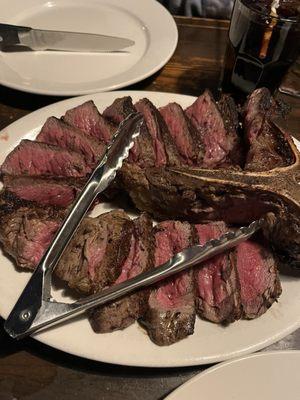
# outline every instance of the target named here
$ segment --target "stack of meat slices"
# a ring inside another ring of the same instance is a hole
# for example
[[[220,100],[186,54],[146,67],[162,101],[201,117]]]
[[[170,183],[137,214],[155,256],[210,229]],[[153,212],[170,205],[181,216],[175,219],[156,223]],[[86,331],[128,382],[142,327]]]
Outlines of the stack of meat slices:
[[[261,236],[241,244],[231,251],[216,257],[193,269],[179,274],[145,290],[141,290],[105,306],[94,309],[88,317],[95,332],[103,333],[126,328],[137,320],[145,327],[152,341],[159,345],[168,345],[178,341],[193,333],[196,314],[201,318],[217,323],[227,324],[241,318],[252,319],[264,313],[280,295],[281,289],[275,257]],[[228,229],[223,222],[195,225],[178,221],[164,221],[153,227],[152,221],[145,213],[132,221],[122,210],[115,210],[94,218],[86,217],[83,221],[55,270],[55,274],[71,287],[83,295],[100,292],[106,287],[122,282],[169,260],[173,255],[194,244],[205,244],[209,239],[217,238]],[[1,222],[0,239],[6,252],[12,256],[20,267],[33,269],[39,261],[61,223],[64,215],[62,209],[58,212],[51,207],[37,206],[30,202],[18,201],[7,193],[2,193],[0,205],[0,218]]]
[[[253,136],[260,135],[262,139],[252,147],[245,158],[244,146],[238,134],[238,114],[233,100],[224,94],[217,104],[209,92],[205,91],[185,112],[178,104],[172,103],[158,110],[148,99],[141,99],[134,106],[130,97],[119,98],[101,114],[91,100],[70,110],[60,119],[52,117],[47,120],[35,141],[24,140],[8,155],[1,168],[4,189],[0,197],[0,237],[4,250],[14,258],[18,266],[31,269],[35,268],[63,220],[66,209],[71,203],[102,155],[119,123],[131,113],[137,110],[145,116],[142,131],[118,177],[118,185],[127,191],[137,204],[143,203],[143,207],[159,217],[161,211],[141,192],[149,183],[149,175],[161,183],[166,167],[185,165],[212,168],[240,168],[254,169],[253,165],[259,165],[259,152],[265,141],[263,137],[271,134],[265,126],[264,117],[256,121],[251,116],[252,104],[251,96],[245,111],[247,137],[250,144]],[[281,291],[276,262],[268,246],[260,236],[240,245],[234,250],[214,258],[204,264],[165,281],[149,289],[137,292],[105,306],[94,309],[88,317],[95,332],[108,332],[125,328],[139,319],[153,341],[159,345],[171,344],[193,333],[196,313],[199,317],[213,322],[226,324],[242,318],[254,318],[264,313],[279,296]],[[72,288],[85,295],[100,292],[104,288],[126,280],[165,262],[175,254],[190,246],[216,238],[228,229],[223,222],[195,225],[175,220],[164,221],[154,227],[151,219],[144,213],[133,221],[120,209],[92,218],[86,216],[56,268],[55,274]],[[180,208],[181,196],[176,205],[176,193],[169,192],[174,199],[173,216]],[[276,159],[281,166],[282,158],[279,153]],[[183,193],[188,199],[189,193]]]

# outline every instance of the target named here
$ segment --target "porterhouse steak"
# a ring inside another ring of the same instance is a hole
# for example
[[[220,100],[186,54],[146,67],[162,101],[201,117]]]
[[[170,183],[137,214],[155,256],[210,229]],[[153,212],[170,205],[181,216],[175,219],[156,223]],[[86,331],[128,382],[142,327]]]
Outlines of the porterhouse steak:
[[[101,114],[91,101],[68,111],[61,120],[53,117],[48,120],[35,141],[23,140],[6,158],[1,168],[4,186],[0,199],[0,239],[6,252],[12,256],[20,267],[32,269],[36,266],[63,220],[65,213],[64,208],[69,206],[104,150],[118,124],[131,113],[139,110],[144,116],[143,129],[114,183],[127,191],[138,208],[151,214],[157,219],[168,219],[153,228],[151,219],[145,213],[133,221],[122,211],[113,211],[94,218],[86,217],[74,236],[55,270],[55,274],[71,287],[84,294],[95,293],[166,261],[177,252],[196,243],[203,244],[229,228],[224,224],[244,224],[267,214],[268,227],[264,233],[271,241],[281,259],[300,266],[299,184],[299,154],[288,135],[273,122],[273,114],[279,115],[283,110],[266,89],[259,89],[250,96],[240,116],[231,97],[223,94],[217,103],[207,90],[185,111],[176,102],[158,109],[146,98],[133,105],[130,97],[118,99]],[[171,344],[193,333],[196,312],[202,318],[218,323],[229,323],[241,318],[254,318],[265,312],[281,293],[276,261],[264,237],[258,237],[241,244],[231,251],[216,257],[190,271],[182,273],[148,289],[138,292],[91,312],[90,321],[95,332],[108,332],[126,327],[138,319],[156,344],[163,345]]]

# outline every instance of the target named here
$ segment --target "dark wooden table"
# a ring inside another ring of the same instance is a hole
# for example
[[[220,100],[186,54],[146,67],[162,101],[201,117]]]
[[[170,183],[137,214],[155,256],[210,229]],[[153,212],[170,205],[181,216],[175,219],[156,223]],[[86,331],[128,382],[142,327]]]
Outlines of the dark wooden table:
[[[0,400],[27,399],[25,400],[49,399],[72,400],[77,399],[94,400],[132,400],[136,399],[151,400],[163,399],[168,393],[206,367],[196,367],[169,369],[152,369],[125,367],[93,362],[66,354],[40,344],[32,339],[16,342],[7,337],[0,321]],[[199,95],[206,86],[215,92],[218,85],[228,26],[226,21],[181,18],[176,18],[179,31],[179,42],[177,50],[168,64],[160,71],[150,78],[131,87],[133,89],[175,92],[184,94]],[[38,96],[15,91],[0,86],[0,129],[32,111],[61,99],[61,98]],[[299,139],[300,100],[286,96],[282,96],[294,107],[287,123],[289,128]],[[300,349],[300,329],[267,349]]]

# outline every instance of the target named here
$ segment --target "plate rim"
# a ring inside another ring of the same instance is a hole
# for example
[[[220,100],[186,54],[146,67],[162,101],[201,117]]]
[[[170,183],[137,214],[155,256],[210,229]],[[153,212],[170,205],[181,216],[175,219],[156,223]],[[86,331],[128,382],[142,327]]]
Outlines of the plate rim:
[[[69,96],[81,96],[95,93],[108,92],[124,88],[144,80],[153,75],[166,65],[173,55],[177,47],[179,34],[178,33],[178,28],[174,18],[170,12],[159,2],[155,0],[146,0],[152,3],[153,7],[158,7],[166,20],[168,20],[168,28],[173,34],[169,36],[172,38],[172,44],[169,49],[169,50],[159,63],[147,72],[134,78],[122,83],[113,84],[102,87],[96,87],[92,89],[80,90],[64,90],[62,91],[38,89],[32,89],[28,86],[11,82],[8,83],[0,78],[0,84],[8,88],[26,93],[41,95],[62,97]],[[134,10],[129,12],[134,14]],[[139,61],[132,67],[133,68]],[[148,21],[142,21],[146,23]]]
[[[276,342],[286,336],[300,327],[300,316],[285,328],[265,339],[261,339],[258,343],[247,346],[245,345],[242,349],[234,350],[211,356],[187,356],[184,361],[164,360],[164,362],[135,362],[133,359],[124,361],[105,357],[99,358],[98,354],[94,356],[84,354],[78,350],[71,350],[66,347],[64,343],[58,344],[50,338],[54,343],[49,343],[49,340],[42,335],[41,337],[33,335],[32,337],[44,344],[59,350],[84,358],[100,362],[112,363],[120,365],[145,367],[160,368],[168,368],[200,365],[219,362],[232,359],[246,355],[262,349]],[[41,108],[30,113],[9,125],[0,131],[0,135],[10,128],[20,130],[24,120],[28,120],[35,119],[39,113],[56,113],[55,108],[61,109],[62,108],[72,107],[91,98],[91,94],[82,96],[61,100]],[[179,98],[184,98],[193,101],[197,97],[189,95],[175,93],[151,91],[124,90],[119,91],[101,92],[92,94],[92,98],[97,104],[97,98],[101,99],[102,96],[110,96],[114,98],[127,95],[144,97],[145,96],[164,96],[171,99],[173,95]],[[20,138],[26,135],[25,131]],[[36,122],[32,122],[33,125],[37,125]]]
[[[268,358],[273,356],[288,355],[293,354],[297,355],[300,360],[300,350],[289,349],[287,350],[273,350],[269,351],[257,352],[245,355],[241,357],[235,358],[221,362],[206,369],[197,374],[176,388],[163,399],[166,400],[176,400],[178,395],[186,395],[180,392],[185,391],[185,388],[193,385],[204,377],[211,374],[220,369],[226,368],[228,366],[235,364],[243,363],[243,361],[251,359]]]

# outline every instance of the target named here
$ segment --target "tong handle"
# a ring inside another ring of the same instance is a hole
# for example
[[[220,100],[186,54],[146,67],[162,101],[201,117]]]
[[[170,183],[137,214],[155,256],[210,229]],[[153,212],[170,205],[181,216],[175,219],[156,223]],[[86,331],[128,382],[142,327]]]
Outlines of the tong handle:
[[[5,324],[5,329],[8,334],[17,336],[28,330],[31,326],[37,315],[40,309],[42,302],[43,282],[44,278],[43,269],[37,268],[34,272],[30,279],[30,285],[26,286],[18,300],[13,309],[13,318],[8,318]]]
[[[32,29],[28,27],[26,27],[0,23],[0,49],[3,47],[8,46],[15,45],[20,43],[19,37],[19,33],[24,33],[28,32]]]

